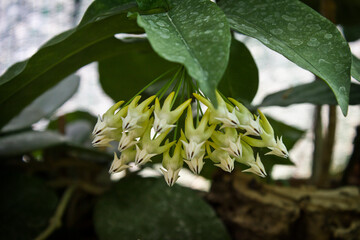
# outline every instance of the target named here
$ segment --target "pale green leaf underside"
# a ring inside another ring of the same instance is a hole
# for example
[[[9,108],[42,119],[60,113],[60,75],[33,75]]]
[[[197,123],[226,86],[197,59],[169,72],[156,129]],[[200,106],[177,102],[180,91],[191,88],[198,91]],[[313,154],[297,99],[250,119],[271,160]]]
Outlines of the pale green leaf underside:
[[[255,38],[262,42],[266,46],[278,52],[301,67],[310,71],[326,81],[334,93],[341,108],[344,115],[347,114],[350,87],[350,77],[351,55],[347,42],[343,38],[341,34],[333,24],[306,5],[298,1],[290,0],[245,0],[241,1],[229,0],[221,0],[219,5],[225,13],[232,28],[242,33]]]
[[[189,74],[198,82],[201,89],[208,96],[213,99],[214,95],[214,91],[222,76],[227,66],[231,36],[226,18],[222,11],[213,3],[209,1],[177,0],[171,2],[172,6],[170,12],[151,15],[142,15],[138,16],[138,24],[145,29],[150,42],[155,51],[161,56],[167,60],[184,64],[187,69]]]
[[[320,81],[315,81],[313,82],[286,89],[266,96],[260,106],[288,106],[294,104],[308,103],[318,105],[322,105],[326,104],[331,105],[337,105],[337,101],[331,91],[324,82]],[[350,92],[349,105],[356,105],[360,104],[360,85],[352,83]]]
[[[80,83],[80,77],[76,75],[71,75],[62,81],[54,87],[50,89],[36,99],[29,105],[22,110],[19,115],[15,117],[6,125],[1,129],[1,132],[7,132],[29,127],[43,118],[48,118],[62,105],[70,98],[74,95],[77,90]]]

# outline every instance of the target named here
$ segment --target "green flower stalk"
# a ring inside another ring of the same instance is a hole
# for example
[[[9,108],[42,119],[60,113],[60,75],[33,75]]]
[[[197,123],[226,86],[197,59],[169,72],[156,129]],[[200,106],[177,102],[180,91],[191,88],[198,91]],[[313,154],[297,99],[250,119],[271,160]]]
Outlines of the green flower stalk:
[[[160,168],[164,176],[166,182],[169,186],[173,186],[173,185],[177,180],[179,177],[179,173],[182,168],[183,164],[183,160],[181,154],[181,143],[179,140],[178,143],[177,143],[172,157],[170,157],[170,148],[165,151],[163,155],[162,168]]]
[[[175,92],[171,92],[167,98],[165,100],[162,108],[160,107],[160,103],[158,98],[155,99],[155,105],[154,114],[155,118],[153,127],[155,132],[158,133],[162,133],[169,129],[175,127],[174,123],[176,123],[182,114],[183,112],[190,103],[192,99],[189,99],[176,108],[175,110],[171,111],[173,99],[175,94]]]

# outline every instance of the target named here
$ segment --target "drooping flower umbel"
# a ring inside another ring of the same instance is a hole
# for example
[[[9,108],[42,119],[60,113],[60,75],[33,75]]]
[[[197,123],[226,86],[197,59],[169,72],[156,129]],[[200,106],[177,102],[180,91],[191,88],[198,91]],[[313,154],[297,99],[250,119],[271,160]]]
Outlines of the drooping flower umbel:
[[[114,158],[109,171],[111,173],[116,173],[130,168],[132,163],[140,166],[151,162],[153,157],[161,154],[162,162],[161,170],[168,185],[173,186],[179,177],[184,161],[193,174],[200,174],[208,158],[221,169],[227,172],[232,172],[236,162],[246,166],[245,172],[250,172],[265,178],[267,174],[258,152],[258,148],[267,148],[272,150],[267,153],[286,158],[289,155],[281,137],[276,137],[273,129],[265,115],[259,110],[258,116],[250,112],[244,105],[232,98],[226,99],[216,90],[217,107],[213,103],[199,92],[192,95],[196,98],[178,102],[176,98],[182,84],[175,84],[177,88],[176,92],[171,92],[161,104],[161,99],[165,90],[156,96],[152,96],[140,102],[141,96],[136,96],[126,105],[123,100],[115,104],[101,117],[99,116],[93,132],[94,138],[93,147],[108,147],[112,141],[118,142],[117,149],[119,153],[114,152]],[[186,117],[183,123],[184,129],[180,128],[181,116],[187,107]],[[203,115],[200,106],[200,102],[206,106],[205,112]],[[197,104],[195,116],[193,111],[192,100]],[[172,141],[166,138],[172,132]],[[189,82],[187,86],[193,86]]]

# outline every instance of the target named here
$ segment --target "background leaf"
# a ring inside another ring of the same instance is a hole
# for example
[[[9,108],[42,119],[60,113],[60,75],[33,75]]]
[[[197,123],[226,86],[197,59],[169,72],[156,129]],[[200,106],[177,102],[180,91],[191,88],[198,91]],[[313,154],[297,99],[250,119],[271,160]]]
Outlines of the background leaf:
[[[14,118],[6,125],[0,130],[3,132],[7,132],[29,127],[33,124],[39,121],[40,119],[49,117],[74,94],[77,90],[80,82],[80,78],[76,75],[72,75],[62,81],[54,87],[46,92],[36,99],[29,105],[22,110],[19,115]]]
[[[89,7],[86,15],[86,20],[82,21],[78,27],[65,32],[53,38],[38,50],[30,59],[16,64],[9,68],[0,78],[0,113],[1,117],[0,122],[0,128],[37,97],[64,78],[83,66],[91,62],[100,60],[118,54],[132,47],[130,43],[125,44],[113,37],[115,33],[125,32],[138,33],[143,32],[134,21],[127,18],[127,13],[137,3],[121,5],[117,5],[123,1],[111,1],[114,8],[106,7],[107,11],[102,11],[95,7],[103,4],[103,1],[97,1]]]
[[[356,80],[360,82],[360,59],[359,59],[353,55],[352,56],[352,64],[351,71],[352,77],[356,79]]]
[[[344,25],[343,27],[343,31],[345,39],[349,42],[355,41],[359,39],[360,37],[360,25]]]
[[[147,178],[132,177],[120,180],[111,191],[101,197],[95,208],[95,223],[96,231],[100,239],[117,239],[120,235],[123,240],[132,239],[140,239],[144,240],[160,239],[164,240],[203,239],[221,240],[230,239],[223,225],[216,215],[212,208],[207,204],[192,190],[178,186],[168,187],[162,178],[157,179]]]
[[[149,15],[138,15],[138,24],[145,29],[149,40],[152,46],[157,53],[164,58],[170,61],[184,64],[187,69],[190,76],[197,80],[202,91],[209,97],[214,100],[215,90],[226,68],[228,60],[231,37],[228,24],[224,14],[215,4],[210,1],[192,0],[174,0],[170,2],[171,7],[169,12]]]
[[[0,238],[10,240],[20,239],[24,240],[33,239],[42,231],[46,228],[49,223],[50,218],[54,213],[57,202],[57,197],[52,189],[50,189],[39,179],[27,176],[11,170],[2,168],[0,174],[0,188],[5,194],[0,199]]]
[[[219,5],[225,13],[232,28],[246,35],[256,38],[268,47],[278,52],[301,67],[310,71],[324,80],[330,87],[333,91],[344,115],[347,115],[349,93],[350,89],[350,77],[351,55],[348,44],[337,29],[336,26],[306,5],[298,1],[290,0],[269,0],[265,2],[262,0],[245,0],[241,1],[233,0],[220,0]]]
[[[67,124],[76,121],[80,120],[84,120],[88,121],[93,127],[95,125],[97,121],[97,117],[96,117],[88,112],[84,111],[76,111],[74,112],[68,113],[57,118],[51,121],[48,126],[48,129],[55,130],[59,130],[60,121],[64,121],[66,125]],[[63,118],[63,120],[60,120],[60,118]]]
[[[138,5],[140,10],[149,10],[153,9],[158,8],[166,10],[169,10],[169,6],[166,0],[136,0],[136,1]]]
[[[308,103],[319,105],[329,104],[330,105],[336,105],[337,103],[335,98],[330,89],[321,81],[313,81],[313,82],[306,84],[301,85],[284,90],[271,94],[265,97],[260,105],[261,106],[288,106],[293,104]],[[360,104],[360,85],[352,83],[350,93],[350,98],[349,105],[355,105]]]
[[[90,139],[92,131],[94,127],[94,125],[93,125],[86,120],[78,120],[67,124],[65,130],[66,136],[68,140],[69,141],[74,144],[82,145],[83,144],[87,141],[91,147],[90,140]]]
[[[225,96],[234,98],[238,100],[244,101],[247,103],[251,103],[256,94],[258,87],[259,80],[258,75],[258,70],[255,62],[250,52],[244,44],[238,41],[233,38],[231,43],[229,63],[222,79],[219,85],[219,89]]]
[[[65,137],[55,132],[47,131],[42,132],[34,131],[28,131],[7,135],[0,137],[0,156],[17,156],[29,152],[54,146],[63,144],[67,141]]]
[[[168,70],[178,65],[167,61],[157,55],[153,50],[148,42],[145,41],[140,43],[144,46],[137,48],[135,47],[130,50],[113,57],[100,61],[98,65],[100,77],[100,82],[104,90],[110,97],[116,101],[130,99],[140,90],[150,82]]]

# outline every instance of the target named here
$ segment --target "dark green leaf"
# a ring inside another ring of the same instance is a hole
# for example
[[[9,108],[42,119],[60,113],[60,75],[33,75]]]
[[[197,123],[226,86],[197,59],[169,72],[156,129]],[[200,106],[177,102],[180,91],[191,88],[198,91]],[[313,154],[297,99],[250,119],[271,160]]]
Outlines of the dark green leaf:
[[[260,105],[261,106],[288,106],[292,104],[309,103],[319,105],[327,104],[331,105],[335,105],[337,104],[336,100],[331,91],[324,82],[320,81],[314,81],[314,82],[297,86],[271,94],[265,97]],[[350,98],[349,105],[355,105],[360,104],[360,85],[352,83],[350,91]]]
[[[337,0],[330,2],[321,2],[324,0],[300,0],[318,12],[324,11],[325,10],[330,16],[334,14],[335,14],[336,25],[337,24],[339,24],[344,26],[347,25],[359,24],[360,22],[360,15],[358,14],[360,11],[360,1],[356,0]]]
[[[169,10],[169,6],[166,0],[136,0],[136,1],[138,5],[140,10],[149,10],[158,8],[166,10]]]
[[[356,79],[356,80],[360,82],[360,59],[359,59],[353,55],[352,56],[352,62],[351,71],[352,77]]]
[[[226,70],[224,75],[219,85],[219,89],[226,97],[230,97],[251,103],[256,94],[258,87],[258,70],[255,62],[250,52],[244,44],[234,39],[233,39],[230,50],[230,54],[229,63]]]
[[[48,131],[43,132],[31,131],[22,132],[4,136],[0,137],[0,156],[14,156],[21,155],[25,153],[62,144],[66,141],[65,137],[57,133]]]
[[[164,58],[170,61],[184,64],[187,69],[190,76],[197,80],[202,91],[213,100],[215,99],[215,90],[227,66],[231,36],[226,18],[222,11],[213,2],[206,0],[174,0],[170,2],[170,11],[166,13],[162,13],[150,15],[138,15],[138,24],[144,28],[152,46],[157,53]]]
[[[26,106],[38,96],[67,76],[88,63],[116,55],[131,48],[131,44],[122,43],[113,37],[114,34],[124,32],[138,33],[142,32],[133,20],[127,19],[127,13],[135,3],[131,4],[118,4],[123,1],[96,1],[90,7],[83,20],[78,27],[65,32],[53,38],[40,48],[30,59],[16,64],[9,68],[0,78],[0,115],[2,116],[0,120],[0,127],[4,126],[12,117],[16,115]]]
[[[145,42],[143,48],[134,48],[130,51],[116,56],[112,58],[109,58],[99,62],[99,66],[100,82],[105,92],[116,101],[123,100],[127,100],[132,97],[147,84],[160,75],[170,69],[176,66],[176,64],[167,61],[157,55],[152,49],[148,42]]]
[[[232,28],[246,35],[256,38],[268,47],[278,52],[301,67],[310,71],[326,81],[334,93],[344,115],[347,114],[350,87],[350,77],[351,55],[348,44],[337,29],[336,26],[306,5],[298,1],[290,0],[270,0],[266,1],[260,0],[245,0],[241,1],[233,0],[220,0],[219,5],[225,13]]]
[[[359,39],[360,37],[360,25],[344,25],[343,28],[343,32],[346,40],[349,42],[355,41]]]
[[[131,7],[129,8],[136,6],[136,1],[134,0],[95,0],[88,8],[84,14],[78,26],[83,26],[97,21],[101,21],[106,18],[119,14],[119,12],[123,11],[125,5],[126,8]]]
[[[12,240],[23,239],[21,240],[34,239],[42,231],[46,228],[49,223],[50,217],[54,214],[57,202],[57,197],[53,190],[49,189],[41,180],[32,177],[26,176],[2,167],[0,174],[0,187],[3,194],[0,200],[0,238],[3,239]]]
[[[101,198],[95,208],[95,223],[96,231],[100,239],[115,239],[119,238],[126,240],[138,239],[147,240],[160,239],[164,240],[205,239],[220,240],[230,239],[224,227],[211,207],[207,204],[192,190],[178,186],[168,187],[163,179],[158,179],[133,177],[120,180],[111,191]]]
[[[0,130],[3,132],[7,132],[29,127],[33,124],[39,121],[40,119],[49,117],[64,103],[77,91],[79,85],[80,79],[77,75],[72,75],[61,82],[51,89],[46,92],[36,99],[29,105],[21,111],[21,113],[14,118],[6,125]]]
[[[98,163],[103,163],[110,164],[114,157],[113,151],[102,151],[98,150],[90,145],[88,146],[81,145],[69,143],[67,143],[67,144],[59,146],[61,151],[64,152],[66,151],[67,154],[72,157],[77,159],[86,160]]]

